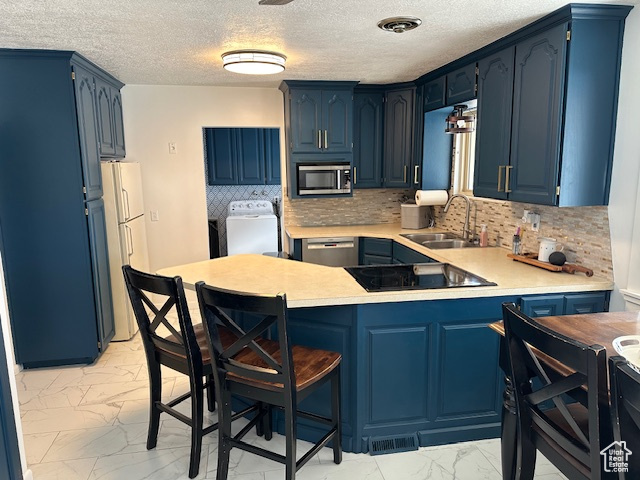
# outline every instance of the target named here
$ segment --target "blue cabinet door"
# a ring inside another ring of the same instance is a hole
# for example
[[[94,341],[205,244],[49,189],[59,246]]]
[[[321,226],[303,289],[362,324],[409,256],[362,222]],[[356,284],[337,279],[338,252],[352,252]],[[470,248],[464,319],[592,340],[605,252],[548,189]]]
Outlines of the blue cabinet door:
[[[567,24],[564,23],[517,44],[515,54],[515,70],[511,148],[511,171],[507,173],[509,199],[513,201],[552,205],[557,203],[556,189],[558,185],[562,118],[567,42]]]
[[[126,151],[124,133],[123,114],[122,101],[120,91],[113,88],[111,94],[112,101],[113,129],[113,134],[115,150],[115,157],[123,157],[126,155]]]
[[[99,199],[86,203],[89,232],[89,244],[90,248],[95,299],[96,316],[98,331],[98,347],[100,351],[104,351],[115,332],[114,316],[111,293],[111,285],[106,234],[105,213],[104,201]]]
[[[572,294],[565,295],[564,313],[567,315],[604,312],[606,309],[607,296],[606,292],[594,292],[596,293]]]
[[[275,185],[281,185],[281,166],[280,143],[280,130],[276,128],[264,129],[264,138],[265,144],[264,148],[265,156],[266,184]]]
[[[383,143],[384,95],[380,93],[359,93],[354,95],[354,159],[353,182],[354,188],[380,188],[382,183],[382,153]]]
[[[445,106],[446,84],[446,75],[439,78],[424,85],[423,90],[423,111],[425,112],[441,108]]]
[[[235,142],[236,148],[234,157],[237,163],[238,184],[250,185],[265,184],[265,155],[264,151],[265,145],[263,129],[253,128],[238,128],[232,132],[235,137]]]
[[[425,190],[449,190],[451,185],[452,159],[452,143],[455,136],[445,133],[446,119],[451,114],[451,108],[445,107],[440,109],[431,111],[424,113],[422,143],[423,141],[422,151],[421,188]]]
[[[520,306],[523,313],[528,316],[534,318],[536,317],[562,315],[564,314],[564,295],[540,295],[536,296],[525,297],[521,299]]]
[[[75,82],[76,106],[81,155],[82,170],[86,200],[92,200],[102,197],[102,184],[96,109],[97,101],[95,80],[93,74],[74,64]]]
[[[112,118],[113,120],[112,88],[105,82],[97,78],[96,80],[97,102],[97,121],[100,155],[103,156],[115,156],[115,141]]]
[[[410,188],[412,181],[412,174],[409,170],[412,163],[413,145],[413,123],[415,96],[415,88],[389,91],[386,96],[385,118],[384,157],[384,178],[383,185],[389,187]]]
[[[292,153],[316,153],[321,151],[323,143],[322,102],[322,91],[313,89],[292,89],[290,94],[291,150]]]
[[[333,153],[348,152],[352,152],[353,132],[353,95],[352,90],[322,90],[322,141],[323,151]]]
[[[486,326],[495,318],[482,321],[463,321],[452,323],[447,322],[437,325],[438,329],[435,365],[436,378],[432,390],[433,402],[432,418],[436,423],[436,428],[449,424],[455,424],[464,420],[475,422],[499,422],[502,405],[501,394],[503,383],[498,367],[499,345],[500,337]]]
[[[476,64],[474,63],[447,74],[446,87],[446,105],[455,105],[472,99],[476,97]]]
[[[208,181],[208,185],[233,185],[237,184],[238,175],[237,172],[237,164],[235,155],[236,145],[236,137],[232,128],[214,128],[212,129],[206,129],[205,137],[207,153]]]
[[[505,177],[510,160],[511,130],[514,62],[515,47],[510,47],[500,52],[481,60],[478,64],[478,103],[474,179],[474,194],[478,196],[502,199],[506,199],[508,194],[505,190]]]

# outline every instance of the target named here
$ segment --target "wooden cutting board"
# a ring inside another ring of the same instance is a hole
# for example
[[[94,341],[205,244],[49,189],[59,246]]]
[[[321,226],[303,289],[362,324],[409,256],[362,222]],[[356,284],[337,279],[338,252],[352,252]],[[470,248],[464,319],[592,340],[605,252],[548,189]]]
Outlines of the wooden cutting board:
[[[558,272],[562,271],[571,274],[575,274],[576,271],[584,273],[588,277],[593,276],[593,270],[578,265],[565,263],[564,265],[558,266],[547,262],[539,261],[535,253],[531,253],[523,255],[510,254],[506,255],[513,260],[532,265],[545,269],[549,271]]]
[[[536,258],[532,256],[528,255],[524,255],[508,254],[507,256],[515,261],[517,261],[528,264],[536,266],[550,271],[559,272],[563,270],[562,266],[553,265],[547,262],[540,261]]]

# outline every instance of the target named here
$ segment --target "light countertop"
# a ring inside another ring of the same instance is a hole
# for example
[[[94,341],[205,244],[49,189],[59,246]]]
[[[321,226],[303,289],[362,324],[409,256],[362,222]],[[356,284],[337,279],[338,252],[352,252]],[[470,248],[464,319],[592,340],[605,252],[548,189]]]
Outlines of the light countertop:
[[[248,254],[238,255],[161,269],[157,274],[169,276],[181,275],[186,288],[192,288],[199,281],[222,288],[264,294],[287,293],[288,307],[293,308],[338,305],[502,296],[609,290],[613,288],[612,281],[596,276],[589,278],[580,273],[573,275],[561,272],[551,272],[532,266],[513,261],[507,257],[509,250],[497,247],[430,250],[399,235],[403,233],[433,232],[444,231],[439,229],[402,230],[399,224],[374,225],[315,227],[287,227],[287,233],[293,239],[338,236],[363,236],[392,239],[438,261],[450,263],[493,282],[498,286],[380,292],[366,292],[350,274],[340,267],[330,267],[260,255]]]

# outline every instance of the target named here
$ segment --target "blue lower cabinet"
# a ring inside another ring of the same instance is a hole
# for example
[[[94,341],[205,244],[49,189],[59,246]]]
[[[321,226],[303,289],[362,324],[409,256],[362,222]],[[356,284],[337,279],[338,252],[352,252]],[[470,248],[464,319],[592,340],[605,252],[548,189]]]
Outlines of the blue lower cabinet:
[[[373,265],[383,265],[395,263],[392,258],[393,257],[371,254],[367,253],[363,253],[362,258],[359,265],[366,265],[364,266]]]
[[[350,452],[368,452],[370,444],[389,437],[418,439],[419,445],[424,446],[499,437],[504,379],[499,367],[500,336],[486,325],[502,319],[502,302],[541,305],[546,296],[553,303],[558,297],[572,309],[584,308],[590,301],[593,309],[607,305],[608,291],[549,295],[497,297],[289,309],[289,331],[291,343],[340,352],[342,356],[341,373],[341,402],[344,451]],[[330,387],[326,385],[302,401],[299,405],[303,410],[325,416],[330,414]],[[300,418],[298,422],[298,438],[315,442],[327,432],[325,427]],[[277,410],[274,414],[274,426],[281,434],[284,430],[284,418]],[[246,329],[257,323],[253,317],[245,316],[235,320]]]
[[[562,315],[564,312],[564,297],[561,295],[541,295],[539,296],[533,296],[522,299],[520,304],[522,312],[529,317],[536,317]]]
[[[565,315],[593,313],[603,312],[608,310],[608,294],[605,292],[598,292],[594,293],[565,295]]]
[[[531,317],[554,316],[604,312],[608,310],[609,292],[601,292],[578,293],[551,295],[540,295],[524,297],[521,299],[520,306],[522,312]]]

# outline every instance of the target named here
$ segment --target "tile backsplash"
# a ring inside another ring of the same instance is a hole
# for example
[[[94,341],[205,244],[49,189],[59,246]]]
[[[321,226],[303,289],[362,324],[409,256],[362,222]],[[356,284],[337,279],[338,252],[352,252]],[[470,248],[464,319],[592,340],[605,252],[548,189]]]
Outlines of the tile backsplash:
[[[475,228],[475,233],[479,235],[481,223],[487,225],[490,246],[500,245],[510,249],[517,226],[521,227],[522,253],[537,252],[539,245],[538,237],[553,237],[564,246],[563,250],[569,263],[576,263],[593,270],[594,274],[613,280],[613,273],[608,211],[607,206],[587,207],[554,207],[512,202],[490,200],[472,197],[472,208],[470,218],[471,229]],[[445,215],[443,207],[435,207],[436,226],[457,233],[462,233],[465,211],[465,201],[456,199]],[[536,232],[531,230],[531,224],[523,224],[521,219],[525,209],[539,213],[541,217],[540,231]]]
[[[364,189],[354,190],[353,197],[341,198],[326,198],[292,199],[285,197],[283,201],[283,211],[286,225],[303,226],[348,225],[359,225],[393,223],[400,223],[400,205],[408,198],[413,198],[414,194],[412,190],[390,189]]]
[[[471,227],[478,235],[481,224],[487,224],[490,246],[499,245],[510,249],[517,225],[522,227],[522,252],[538,252],[539,237],[552,237],[563,243],[568,263],[576,263],[592,269],[596,275],[613,280],[613,274],[608,214],[607,206],[562,208],[476,198],[472,198],[472,208],[470,218]],[[407,197],[413,198],[414,192],[410,190],[388,189],[354,190],[354,196],[349,198],[291,199],[284,197],[283,202],[285,225],[307,226],[400,223],[400,205]],[[465,212],[465,201],[455,199],[446,215],[441,207],[435,207],[436,227],[461,234]],[[530,224],[523,225],[521,219],[525,209],[539,213],[541,217],[540,232],[532,232]]]

